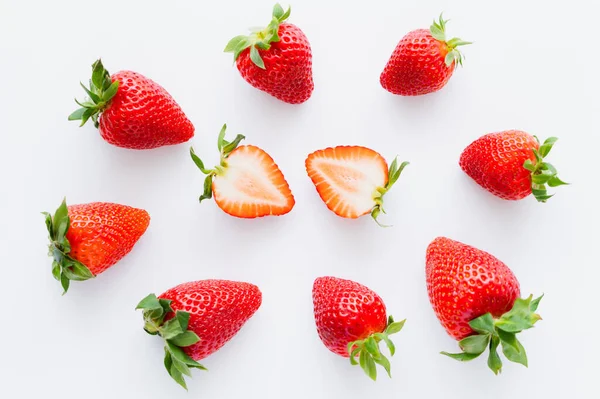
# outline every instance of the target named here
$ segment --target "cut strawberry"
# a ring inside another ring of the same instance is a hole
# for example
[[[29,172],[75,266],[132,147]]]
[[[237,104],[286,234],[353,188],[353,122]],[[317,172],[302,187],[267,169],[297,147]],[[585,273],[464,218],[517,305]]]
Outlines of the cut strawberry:
[[[253,218],[271,215],[277,216],[289,213],[295,204],[294,198],[288,184],[279,168],[268,154],[260,148],[251,145],[237,146],[245,137],[239,134],[231,143],[225,140],[226,125],[224,125],[219,135],[218,142],[218,148],[221,154],[221,163],[213,169],[206,169],[201,159],[197,156],[192,147],[190,151],[191,157],[202,172],[207,175],[204,185],[204,192],[200,197],[200,203],[205,199],[214,197],[216,203],[225,212],[233,216],[243,218]]]
[[[398,167],[397,158],[393,161],[389,170],[386,160],[378,153],[368,148],[357,146],[340,146],[316,151],[309,155],[306,160],[306,169],[320,196],[330,210],[339,216],[346,218],[356,218],[370,213],[374,220],[378,223],[377,218],[380,213],[385,212],[383,208],[383,196],[397,180],[408,162],[403,162]]]

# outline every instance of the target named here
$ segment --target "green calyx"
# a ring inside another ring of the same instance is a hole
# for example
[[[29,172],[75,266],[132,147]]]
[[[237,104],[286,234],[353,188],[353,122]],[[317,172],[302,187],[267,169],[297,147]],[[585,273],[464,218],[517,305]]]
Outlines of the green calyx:
[[[395,322],[392,316],[389,316],[387,325],[385,330],[380,333],[375,333],[363,340],[359,340],[348,343],[348,352],[350,356],[350,363],[353,365],[360,365],[366,375],[375,381],[377,377],[377,364],[383,367],[386,371],[391,379],[391,368],[389,360],[382,354],[379,348],[379,343],[384,340],[392,357],[395,353],[395,346],[388,336],[400,332],[404,325],[406,320]],[[357,363],[356,357],[359,358]]]
[[[164,364],[170,376],[180,385],[187,390],[187,386],[183,375],[191,377],[191,373],[190,368],[207,369],[187,355],[181,348],[196,344],[200,339],[197,334],[188,329],[190,314],[184,311],[173,311],[170,300],[162,299],[157,298],[155,294],[151,294],[146,297],[136,306],[136,310],[142,309],[145,324],[144,329],[149,335],[158,335],[162,337],[165,344],[164,349],[165,353]],[[165,322],[167,316],[174,316]]]
[[[198,198],[201,203],[203,200],[212,198],[212,181],[214,176],[223,173],[227,166],[227,158],[232,151],[236,149],[239,144],[245,137],[245,136],[238,134],[234,140],[230,142],[225,140],[226,128],[228,127],[224,124],[219,134],[217,143],[220,154],[220,164],[212,169],[206,169],[203,162],[196,154],[192,146],[190,149],[190,154],[192,159],[196,165],[206,176],[204,183],[204,187],[203,194]]]
[[[445,33],[446,23],[450,20],[444,20],[441,13],[438,21],[434,21],[430,28],[430,34],[436,39],[446,44],[448,48],[448,52],[445,58],[445,62],[448,67],[455,65],[461,65],[462,67],[463,56],[457,47],[472,44],[472,42],[463,41],[459,38],[453,38],[449,40],[446,39],[446,31]]]
[[[81,107],[68,116],[68,120],[81,120],[81,127],[91,118],[94,123],[95,127],[98,127],[98,119],[100,115],[108,105],[117,92],[119,85],[118,81],[112,82],[109,72],[104,67],[99,58],[92,66],[92,77],[89,83],[89,89],[83,83],[79,83],[85,91],[88,97],[82,103],[75,99],[75,102]]]
[[[383,187],[377,188],[373,196],[373,198],[376,204],[371,211],[371,216],[379,226],[384,227],[390,227],[390,226],[381,224],[378,220],[378,216],[382,213],[386,213],[383,207],[383,197],[391,188],[396,182],[399,178],[403,170],[410,162],[403,162],[398,166],[397,156],[392,163],[389,168],[388,175],[388,180],[387,184]]]
[[[47,212],[41,212],[45,217],[45,221],[49,236],[50,243],[48,256],[53,257],[52,268],[52,274],[55,279],[61,283],[63,290],[63,295],[67,292],[70,285],[70,281],[83,281],[95,277],[85,265],[69,256],[71,250],[71,246],[66,236],[68,230],[70,226],[70,222],[66,200],[64,198],[61,204],[53,216]]]
[[[544,203],[554,195],[548,195],[546,188],[546,184],[551,187],[557,187],[563,185],[568,185],[568,183],[564,182],[558,177],[556,168],[551,164],[547,162],[544,162],[544,158],[548,155],[557,139],[556,137],[550,137],[537,149],[533,150],[535,158],[535,163],[528,159],[524,162],[523,167],[531,172],[531,185],[532,193],[538,202]],[[539,143],[538,137],[534,136],[536,140]]]
[[[258,50],[269,50],[272,42],[279,42],[280,38],[278,34],[280,24],[288,18],[291,12],[291,8],[288,8],[286,12],[278,2],[274,7],[272,19],[266,28],[262,28],[251,30],[251,35],[243,35],[237,36],[230,40],[223,52],[230,52],[234,54],[234,61],[236,61],[241,53],[246,49],[250,47],[250,59],[255,65],[262,69],[266,69]]]
[[[463,352],[454,354],[444,352],[440,353],[460,361],[469,361],[477,358],[489,347],[488,366],[496,375],[501,372],[502,362],[497,352],[498,345],[502,347],[502,351],[508,360],[528,367],[527,355],[524,348],[516,337],[517,333],[533,327],[536,322],[542,318],[535,312],[543,295],[535,299],[530,295],[527,299],[516,299],[512,309],[496,320],[489,312],[469,322],[470,327],[479,334],[463,338],[458,344]]]

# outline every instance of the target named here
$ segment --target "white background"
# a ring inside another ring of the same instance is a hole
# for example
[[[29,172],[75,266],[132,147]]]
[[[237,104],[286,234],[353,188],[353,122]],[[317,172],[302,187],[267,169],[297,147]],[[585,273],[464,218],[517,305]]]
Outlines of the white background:
[[[370,398],[381,397],[432,398],[592,398],[597,394],[598,355],[596,294],[600,266],[593,247],[599,241],[596,190],[599,106],[597,1],[503,1],[499,3],[455,1],[399,1],[373,2],[294,1],[290,21],[302,27],[313,48],[315,92],[309,102],[295,107],[278,101],[244,83],[223,48],[231,37],[268,22],[273,1],[0,1],[0,130],[2,275],[0,280],[3,309],[1,381],[2,397],[119,398]],[[530,369],[507,362],[500,377],[487,370],[484,358],[462,364],[437,354],[458,347],[440,326],[427,300],[424,269],[425,246],[437,235],[445,235],[491,252],[510,266],[520,281],[523,295],[546,293],[539,310],[544,320],[521,336],[530,358]],[[209,277],[255,282],[263,292],[263,306],[230,343],[204,361],[210,372],[194,371],[187,394],[170,379],[163,367],[161,341],[144,333],[136,302],[150,292],[160,293],[178,283]],[[138,152],[107,145],[90,123],[82,129],[66,118],[76,107],[72,97],[84,97],[78,82],[89,79],[92,62],[100,55],[110,72],[130,68],[156,80],[174,96],[196,127],[196,137],[184,145]],[[65,195],[70,203],[112,201],[148,209],[153,221],[129,257],[93,281],[75,283],[65,297],[51,275],[42,210],[54,211]],[[310,293],[315,276],[332,275],[357,280],[378,292],[395,318],[408,318],[405,329],[394,338],[399,351],[392,360],[393,380],[382,374],[375,384],[322,345],[315,331]],[[211,202],[198,204],[203,178],[188,156],[191,143],[209,164],[217,162],[216,136],[225,121],[231,135],[242,133],[273,156],[289,182],[298,204],[288,216],[246,221],[227,216]],[[560,138],[549,158],[569,185],[543,206],[530,198],[517,202],[503,201],[480,189],[457,166],[462,148],[484,133],[513,128],[541,136]],[[366,145],[391,160],[396,154],[412,163],[386,198],[388,214],[381,219],[395,227],[382,230],[367,217],[356,221],[340,219],[325,208],[304,170],[304,157],[313,150],[340,144]],[[380,88],[379,75],[399,39],[411,29],[426,28],[442,10],[449,19],[448,33],[476,43],[464,48],[465,63],[440,93],[416,98],[395,97]]]

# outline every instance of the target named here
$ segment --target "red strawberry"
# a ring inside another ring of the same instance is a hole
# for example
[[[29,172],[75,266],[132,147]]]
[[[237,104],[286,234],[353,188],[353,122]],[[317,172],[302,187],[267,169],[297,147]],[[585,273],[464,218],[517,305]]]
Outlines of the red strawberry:
[[[420,29],[410,32],[400,40],[385,67],[380,77],[380,82],[384,89],[394,94],[406,96],[413,96],[427,94],[440,90],[449,80],[457,64],[462,65],[462,55],[456,47],[471,44],[458,38],[446,40],[445,27],[447,21],[440,14],[439,22],[434,21],[429,30],[425,29]]]
[[[165,342],[165,367],[175,381],[187,389],[183,375],[191,376],[189,367],[207,370],[198,361],[217,351],[236,334],[261,305],[262,299],[261,291],[253,284],[223,280],[204,280],[184,283],[168,290],[157,298],[154,294],[150,294],[137,305],[136,309],[142,309],[145,322],[144,330],[150,334],[161,336]]]
[[[355,365],[359,364],[370,378],[375,380],[377,375],[376,364],[382,365],[391,378],[390,365],[388,359],[379,351],[379,342],[384,341],[393,357],[396,348],[388,336],[400,331],[406,321],[394,322],[392,315],[387,318],[385,304],[377,294],[368,288],[356,282],[332,277],[321,277],[314,281],[313,292],[314,316],[319,336],[326,347],[331,351],[343,357],[350,358],[351,364]],[[359,363],[356,362],[355,356],[359,356]]]
[[[356,218],[370,213],[374,220],[379,223],[377,217],[383,211],[383,197],[398,179],[407,162],[397,165],[397,158],[393,161],[389,169],[386,161],[380,154],[368,148],[357,146],[339,146],[316,151],[310,154],[305,161],[306,169],[320,196],[330,210],[339,216],[346,218]]]
[[[89,89],[82,85],[90,99],[82,103],[76,100],[81,107],[69,116],[69,120],[81,120],[81,127],[91,118],[101,135],[107,142],[120,147],[134,149],[148,149],[185,142],[194,136],[194,127],[179,106],[166,90],[153,81],[136,72],[128,71],[121,71],[110,76],[99,59],[93,65],[93,72]]]
[[[306,102],[310,97],[314,87],[312,76],[312,56],[310,44],[302,31],[295,25],[283,22],[289,17],[291,9],[285,10],[277,3],[273,10],[273,18],[267,27],[263,30],[255,30],[248,36],[243,35],[234,37],[227,45],[224,51],[234,53],[234,59],[241,76],[254,87],[267,93],[287,103],[296,104]]]
[[[56,280],[60,281],[66,294],[71,281],[81,281],[93,278],[115,264],[129,252],[146,230],[150,221],[150,217],[146,211],[119,204],[98,202],[94,203],[67,206],[64,199],[60,206],[52,217],[49,213],[44,212],[50,241],[49,250],[49,256],[53,257],[52,273]]]
[[[289,213],[295,204],[292,193],[282,173],[271,157],[265,151],[255,146],[249,145],[237,146],[245,137],[239,134],[231,143],[225,140],[226,125],[224,125],[218,137],[218,148],[221,154],[221,163],[213,169],[206,169],[201,159],[197,156],[192,147],[190,151],[191,157],[200,170],[207,175],[204,184],[204,192],[200,197],[200,201],[214,197],[217,204],[223,211],[233,216],[243,218],[253,218],[271,215],[277,216]]]
[[[544,160],[558,139],[554,137],[549,138],[540,146],[537,138],[522,131],[514,130],[486,134],[472,143],[463,152],[460,158],[460,167],[481,186],[498,197],[509,200],[519,200],[533,193],[534,197],[540,202],[544,202],[552,196],[547,194],[545,185],[552,187],[568,184],[559,179],[556,169]]]
[[[441,353],[461,361],[471,360],[481,355],[489,346],[490,350],[488,365],[496,375],[501,371],[502,363],[496,351],[500,343],[506,359],[528,366],[525,350],[516,337],[516,333],[532,327],[541,317],[535,312],[542,297],[532,300],[532,295],[525,299],[519,299],[520,293],[519,283],[510,269],[498,259],[486,252],[447,238],[438,237],[428,246],[426,257],[426,276],[429,299],[438,318],[448,334],[458,341],[462,352],[457,354]]]

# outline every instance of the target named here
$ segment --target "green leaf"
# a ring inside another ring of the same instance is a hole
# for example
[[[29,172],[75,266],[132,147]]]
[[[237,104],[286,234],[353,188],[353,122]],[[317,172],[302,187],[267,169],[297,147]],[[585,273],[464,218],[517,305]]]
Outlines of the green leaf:
[[[378,358],[374,358],[375,363],[380,364],[386,371],[389,377],[391,378],[391,366],[389,361],[385,356],[381,356]]]
[[[180,325],[182,330],[185,331],[189,328],[188,327],[190,317],[190,313],[185,311],[177,310],[176,313],[175,317],[178,321]]]
[[[359,363],[361,367],[368,376],[375,381],[377,374],[376,365],[372,357],[368,353],[367,351],[360,351]]]
[[[209,174],[206,178],[204,182],[204,190],[202,195],[200,196],[199,200],[200,204],[204,199],[208,199],[212,198],[212,174]]]
[[[104,93],[102,97],[102,101],[106,103],[110,101],[116,94],[118,90],[120,84],[118,80],[113,81],[111,84]]]
[[[406,321],[406,319],[403,320],[398,322],[393,322],[392,324],[388,325],[385,331],[388,335],[391,335],[397,333],[401,331]]]
[[[224,50],[224,52],[233,52],[241,46],[242,46],[248,42],[248,37],[244,35],[240,35],[231,39],[227,44]]]
[[[497,332],[503,347],[506,343],[506,345],[513,346],[513,348],[518,350],[516,334],[512,333],[506,332],[500,329],[499,328]]]
[[[186,364],[182,362],[175,358],[173,358],[172,361],[173,366],[184,375],[191,377],[191,372]]]
[[[517,333],[530,328],[540,319],[540,316],[534,313],[530,308],[532,296],[525,299],[518,298],[515,302],[512,309],[508,312],[502,315],[496,322],[496,327],[510,333]]]
[[[531,160],[530,159],[526,159],[523,166],[525,169],[531,172],[535,172],[535,166]]]
[[[100,58],[93,63],[92,68],[92,81],[93,85],[99,89],[103,89],[105,81],[106,76],[109,73],[105,69]]]
[[[57,209],[55,213],[52,221],[53,229],[54,240],[60,243],[63,240],[69,225],[69,221],[68,208],[66,202],[64,198],[60,205]]]
[[[373,336],[371,336],[365,340],[364,348],[365,346],[365,348],[373,358],[378,358],[382,356],[379,349],[378,345]]]
[[[539,174],[536,174],[532,175],[532,181],[534,184],[538,184],[542,185],[547,183],[551,180],[553,176],[543,173]]]
[[[467,337],[463,339],[458,343],[460,348],[466,353],[476,354],[479,355],[484,352],[488,345],[490,341],[490,334],[485,334],[483,335],[474,335]]]
[[[181,328],[181,326],[176,318],[174,318],[169,320],[161,326],[159,330],[161,335],[164,339],[169,340],[185,332]]]
[[[250,49],[250,58],[253,63],[257,66],[262,69],[266,69],[263,59],[262,59],[256,46],[251,46]]]
[[[395,345],[387,335],[388,334],[382,333],[378,333],[374,335],[378,338],[379,338],[385,342],[387,346],[391,356],[394,356],[395,352]]]
[[[60,265],[57,261],[53,261],[52,264],[52,274],[56,281],[61,281],[61,269]]]
[[[487,313],[470,321],[469,325],[472,329],[481,334],[487,334],[485,333],[494,334],[495,332],[494,323],[494,319],[490,313]]]
[[[181,347],[185,347],[190,346],[200,341],[200,339],[197,334],[191,331],[185,331],[185,332],[174,337],[170,339],[170,343],[171,342],[175,345]]]
[[[357,346],[350,353],[350,350],[349,349],[350,357],[349,355],[350,363],[353,365],[358,365],[358,363],[356,360],[356,355],[358,355],[361,350],[361,348]]]
[[[72,263],[71,265],[73,270],[74,274],[79,277],[80,281],[82,281],[90,279],[95,277],[89,269],[84,265],[80,262],[73,259],[71,259]]]
[[[96,109],[92,108],[87,108],[83,114],[81,120],[80,127],[84,125],[97,111]]]
[[[151,293],[140,301],[136,307],[135,310],[142,309],[148,310],[157,309],[161,309],[162,311],[162,307],[158,299],[155,294]]]
[[[274,6],[272,15],[278,20],[284,15],[284,11],[282,7],[279,3],[278,3]]]
[[[218,148],[219,152],[223,153],[223,148],[226,144],[225,145],[224,140],[226,133],[227,126],[225,123],[222,127],[218,136],[217,145],[218,143]]]
[[[86,108],[80,108],[78,109],[69,115],[68,120],[70,121],[77,120],[81,120],[86,110]]]
[[[543,144],[539,147],[539,152],[542,158],[547,156],[558,139],[557,137],[551,137],[547,139],[546,139]]]
[[[497,336],[492,336],[490,344],[490,351],[488,359],[488,367],[497,375],[501,370],[502,366],[502,362],[497,352],[498,345],[500,340]]]
[[[478,357],[480,354],[465,353],[465,352],[460,353],[456,353],[440,352],[441,354],[462,362],[469,361],[474,359]]]
[[[282,22],[288,19],[291,13],[291,6],[289,6],[287,10],[285,12],[279,19],[280,22]]]
[[[566,185],[570,184],[563,181],[557,176],[553,176],[552,178],[547,181],[549,182],[547,182],[550,187],[557,187],[562,185]]]
[[[60,281],[63,289],[63,295],[67,292],[70,285],[70,281],[64,273],[59,277],[61,277]]]
[[[196,154],[193,148],[194,147],[190,147],[190,155],[192,159],[198,168],[205,174],[211,174],[213,171],[206,169],[202,161]]]
[[[520,342],[515,338],[515,345],[512,345],[505,341],[501,339],[502,346],[502,350],[507,359],[510,361],[524,365],[526,367],[528,367],[528,362],[526,352],[524,348]]]
[[[202,365],[195,361],[191,358],[180,348],[167,340],[167,345],[174,359],[177,359],[182,362],[189,366],[198,368],[205,369]]]
[[[164,363],[165,367],[169,373],[172,365],[172,358],[170,353],[167,347],[165,346],[164,350],[165,352]]]
[[[174,380],[185,389],[187,390],[187,386],[182,374],[176,367],[173,360],[170,368],[169,373]]]
[[[531,312],[535,312],[536,311],[538,307],[540,302],[544,295],[541,295],[541,296],[537,298],[532,300],[529,306]]]
[[[234,140],[228,144],[223,148],[223,152],[224,156],[227,156],[237,147],[241,141],[245,139],[245,136],[238,134]]]
[[[451,66],[455,60],[456,59],[456,55],[454,51],[454,50],[448,52],[445,58],[445,63],[447,66]]]

